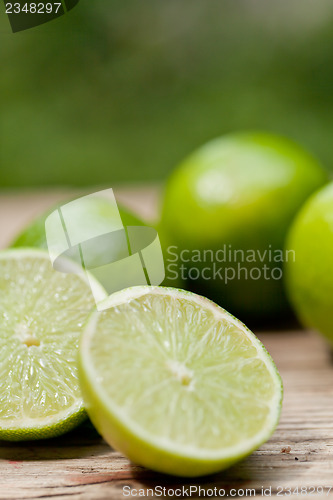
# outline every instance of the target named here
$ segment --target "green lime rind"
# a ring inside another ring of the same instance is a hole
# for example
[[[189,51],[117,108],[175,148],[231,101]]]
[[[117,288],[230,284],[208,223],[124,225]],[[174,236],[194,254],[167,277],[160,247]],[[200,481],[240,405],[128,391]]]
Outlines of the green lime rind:
[[[282,263],[284,259],[283,250],[289,227],[298,211],[309,196],[329,180],[327,172],[315,158],[293,142],[283,137],[260,131],[250,131],[229,134],[213,140],[200,147],[181,162],[171,175],[165,187],[160,227],[166,259],[170,259],[167,268],[167,284],[173,286],[172,279],[178,272],[186,281],[186,288],[209,297],[243,319],[261,321],[291,314],[283,284]],[[248,252],[252,257],[248,259],[241,257]],[[208,259],[203,255],[207,249]]]
[[[9,246],[14,247],[34,247],[43,249],[47,249],[47,244],[45,230],[45,222],[47,218],[51,213],[72,200],[68,200],[49,209],[37,217],[22,230],[14,239]],[[76,215],[78,219],[82,221],[82,224],[85,224],[87,219],[87,211],[89,208],[89,216],[94,217],[97,222],[104,221],[112,222],[113,218],[117,220],[118,213],[108,199],[100,197],[97,197],[93,200],[91,200],[87,208],[83,205],[76,208]],[[122,222],[125,226],[142,225],[145,223],[125,208],[120,205],[119,210]]]
[[[326,186],[312,195],[299,212],[290,229],[286,245],[286,251],[293,251],[293,258],[289,259],[285,267],[286,289],[292,304],[301,322],[307,327],[317,330],[323,334],[329,342],[333,345],[333,262],[332,258],[333,252],[333,181]]]
[[[0,428],[0,440],[16,442],[22,441],[46,439],[57,437],[62,435],[74,429],[84,421],[87,419],[87,414],[82,403],[78,409],[75,409],[71,415],[66,414],[66,418],[62,421],[52,422],[48,425],[43,424],[43,425],[31,427],[22,427]]]

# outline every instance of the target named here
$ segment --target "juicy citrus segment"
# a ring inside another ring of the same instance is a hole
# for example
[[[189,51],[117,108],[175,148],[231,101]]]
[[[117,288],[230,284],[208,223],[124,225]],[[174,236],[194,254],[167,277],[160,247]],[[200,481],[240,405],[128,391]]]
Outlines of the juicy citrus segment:
[[[269,437],[277,423],[281,402],[281,380],[271,359],[257,338],[238,321],[221,308],[208,300],[188,292],[158,287],[135,287],[115,294],[106,301],[104,311],[92,314],[81,343],[80,360],[82,371],[83,393],[87,398],[87,408],[96,426],[108,441],[138,463],[166,472],[189,475],[198,468],[189,469],[186,460],[199,462],[199,471],[192,474],[212,472],[226,466],[250,452]],[[151,459],[153,455],[142,453],[142,446],[131,446],[134,437],[154,448],[158,455],[173,457],[167,468]]]
[[[82,277],[75,274],[63,274],[53,270],[47,252],[33,250],[11,250],[0,253],[0,438],[17,440],[49,437],[66,431],[84,418],[84,413],[77,371],[77,360],[78,340],[84,322],[94,306],[94,300],[89,287]]]

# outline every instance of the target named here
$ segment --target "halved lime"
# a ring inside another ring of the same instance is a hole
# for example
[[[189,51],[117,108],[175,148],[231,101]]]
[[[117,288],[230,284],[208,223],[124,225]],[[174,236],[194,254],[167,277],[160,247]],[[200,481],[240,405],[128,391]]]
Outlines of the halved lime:
[[[78,341],[84,322],[94,307],[95,303],[89,286],[84,279],[84,275],[59,273],[53,270],[47,252],[31,249],[6,250],[0,253],[0,439],[15,440],[46,438],[61,434],[71,429],[86,417],[78,381],[77,366]],[[100,289],[101,297],[104,290]],[[75,266],[68,262],[68,266]]]
[[[273,361],[259,340],[239,321],[213,302],[192,293],[172,288],[142,286],[126,289],[111,296],[103,303],[104,310],[91,315],[80,342],[79,361],[80,380],[87,411],[93,422],[106,441],[136,463],[164,473],[186,476],[197,476],[215,472],[231,465],[251,452],[270,437],[278,422],[282,398],[282,382]]]

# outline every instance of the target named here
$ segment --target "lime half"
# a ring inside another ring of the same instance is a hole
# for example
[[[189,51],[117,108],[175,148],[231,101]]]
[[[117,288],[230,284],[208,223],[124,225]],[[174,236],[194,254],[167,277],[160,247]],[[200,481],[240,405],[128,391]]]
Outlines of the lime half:
[[[259,340],[239,321],[213,302],[192,293],[172,288],[142,286],[126,289],[111,296],[104,303],[105,310],[92,314],[81,339],[79,361],[81,386],[87,410],[93,422],[106,441],[136,463],[161,472],[184,476],[197,476],[215,472],[231,465],[251,452],[270,437],[278,422],[282,398],[282,382],[273,361]]]
[[[78,379],[77,366],[78,341],[84,322],[93,309],[95,304],[91,290],[82,275],[60,273],[53,270],[47,252],[29,249],[4,251],[0,253],[0,439],[15,440],[46,438],[61,434],[69,430],[82,421],[85,415]],[[69,267],[75,265],[68,262]]]

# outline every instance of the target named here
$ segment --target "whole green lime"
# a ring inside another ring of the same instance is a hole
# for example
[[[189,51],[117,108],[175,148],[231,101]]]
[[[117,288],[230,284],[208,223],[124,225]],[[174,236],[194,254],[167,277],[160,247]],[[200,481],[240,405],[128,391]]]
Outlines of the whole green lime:
[[[327,174],[314,158],[299,146],[288,139],[267,133],[235,133],[215,140],[205,145],[188,157],[173,173],[166,187],[161,222],[161,234],[165,235],[164,244],[168,284],[172,286],[172,278],[185,278],[190,288],[215,300],[232,313],[243,318],[271,318],[287,310],[287,300],[284,292],[282,267],[286,257],[283,251],[288,227],[299,209],[311,193],[327,182]]]
[[[144,222],[121,206],[117,206],[113,201],[98,195],[84,198],[84,203],[69,203],[70,215],[67,210],[67,223],[70,219],[71,228],[82,228],[85,234],[108,234],[115,230],[112,244],[108,241],[103,243],[99,238],[96,244],[90,245],[88,259],[95,264],[89,268],[92,274],[106,289],[109,294],[116,290],[136,283],[137,276],[133,276],[133,268],[125,258],[127,245],[124,249],[124,241],[123,236],[118,237],[122,226],[144,226]],[[60,207],[54,207],[30,223],[16,239],[12,244],[13,247],[22,247],[47,248],[45,222],[49,214]],[[104,263],[116,263],[111,272],[106,269]],[[74,253],[73,258],[79,264],[78,255]],[[62,207],[62,213],[66,207],[66,202]]]
[[[83,225],[86,229],[89,224],[94,226],[98,225],[101,229],[101,234],[104,232],[103,227],[109,229],[113,222],[116,230],[119,226],[119,213],[124,226],[140,226],[145,225],[145,222],[126,208],[118,204],[118,210],[107,198],[99,197],[92,197],[83,204],[75,204],[75,212],[71,211],[71,216],[75,218],[75,222],[78,226]],[[11,243],[11,247],[31,247],[47,249],[47,244],[45,230],[45,222],[47,218],[59,206],[55,206],[40,215],[24,228],[21,233],[17,235],[13,242]],[[113,260],[115,261],[122,258],[122,255],[117,256],[117,250],[121,251],[116,244],[112,250],[107,250],[113,252]],[[182,280],[177,280],[173,279],[169,285],[179,288],[182,284]],[[162,241],[164,241],[163,232],[159,230],[159,235]],[[162,284],[167,285],[169,280],[165,280]],[[97,247],[97,253],[100,258],[99,250]]]
[[[289,252],[293,252],[293,258],[289,259],[286,269],[286,285],[291,300],[300,318],[305,325],[319,330],[333,345],[333,184],[332,182],[309,199],[301,210],[292,226],[287,241],[287,248]]]
[[[106,198],[100,197],[85,198],[85,203],[75,205],[75,213],[72,209],[71,214],[77,224],[86,226],[90,224],[94,226],[98,225],[101,229],[101,233],[103,233],[103,227],[110,228],[110,224],[114,221],[114,225],[118,230],[119,224],[119,213],[124,226],[144,225],[144,222],[122,206],[117,207]],[[20,234],[16,236],[15,240],[11,244],[12,247],[34,247],[47,249],[45,229],[45,222],[47,218],[59,206],[55,206],[43,213],[26,226]]]

